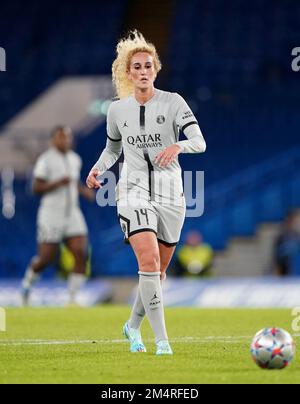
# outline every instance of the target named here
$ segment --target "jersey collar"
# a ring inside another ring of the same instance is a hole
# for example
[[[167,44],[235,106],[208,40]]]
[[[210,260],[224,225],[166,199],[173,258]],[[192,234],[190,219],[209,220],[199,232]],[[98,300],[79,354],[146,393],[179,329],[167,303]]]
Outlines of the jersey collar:
[[[154,102],[158,96],[159,90],[155,89],[154,88],[154,93],[153,97],[144,104],[143,105],[139,103],[136,99],[134,95],[131,96],[131,97],[136,105],[140,107],[141,106],[146,106],[144,107],[148,106]]]

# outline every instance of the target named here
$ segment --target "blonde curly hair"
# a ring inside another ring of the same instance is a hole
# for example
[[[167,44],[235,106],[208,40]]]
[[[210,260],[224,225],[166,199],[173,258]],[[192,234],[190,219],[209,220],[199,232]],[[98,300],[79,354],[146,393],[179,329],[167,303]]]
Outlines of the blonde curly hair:
[[[154,45],[146,40],[142,34],[138,30],[130,31],[126,37],[121,39],[118,43],[116,49],[117,56],[112,66],[112,77],[117,96],[120,100],[133,94],[134,90],[133,83],[128,78],[127,73],[129,70],[132,57],[139,52],[147,52],[153,57],[156,74],[161,70],[162,66],[158,54]]]

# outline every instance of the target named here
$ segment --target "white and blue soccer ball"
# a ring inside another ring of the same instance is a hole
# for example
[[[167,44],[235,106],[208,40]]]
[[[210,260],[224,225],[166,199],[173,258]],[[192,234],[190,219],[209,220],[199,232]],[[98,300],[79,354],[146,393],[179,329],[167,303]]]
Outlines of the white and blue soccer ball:
[[[258,332],[253,339],[251,346],[251,354],[253,359],[258,366],[264,369],[284,369],[291,363],[294,358],[296,349],[293,339],[289,333],[282,329],[278,328],[267,328]]]

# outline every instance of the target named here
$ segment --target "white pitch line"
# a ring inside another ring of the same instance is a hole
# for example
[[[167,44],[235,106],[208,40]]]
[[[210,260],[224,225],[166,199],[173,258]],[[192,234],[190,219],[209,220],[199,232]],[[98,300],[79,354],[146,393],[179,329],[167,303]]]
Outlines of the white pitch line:
[[[110,345],[129,343],[124,339],[116,339],[112,340],[59,340],[61,341],[52,340],[0,340],[0,346],[30,346],[53,345],[63,345],[102,344],[112,344]],[[172,343],[210,343],[214,341],[218,342],[231,343],[235,343],[252,338],[250,337],[211,337],[199,338],[201,337],[180,337],[174,338],[169,341]],[[152,340],[147,340],[144,342],[152,343]]]
[[[97,344],[102,345],[107,344],[111,345],[129,343],[125,339],[101,340],[43,340],[39,339],[35,340],[29,339],[23,340],[0,340],[0,346],[33,346],[74,345],[88,345]],[[239,343],[245,341],[251,341],[252,336],[218,336],[196,337],[187,337],[177,337],[170,339],[170,343],[201,343],[206,344],[214,342],[225,343]],[[146,340],[145,342],[149,343],[153,343],[153,340]],[[294,334],[293,337],[300,337],[300,334]]]
[[[50,345],[68,345],[95,344],[115,344],[123,343],[127,342],[124,340],[67,340],[63,341],[47,340],[24,340],[12,341],[8,341],[2,340],[4,341],[0,341],[0,347],[3,346],[29,346]]]

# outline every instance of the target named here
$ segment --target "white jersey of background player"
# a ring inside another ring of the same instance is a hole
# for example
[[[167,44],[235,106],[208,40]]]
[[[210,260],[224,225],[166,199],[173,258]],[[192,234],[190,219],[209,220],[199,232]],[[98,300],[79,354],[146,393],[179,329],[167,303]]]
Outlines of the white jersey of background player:
[[[161,67],[155,47],[146,41],[142,35],[136,31],[120,41],[117,47],[117,58],[113,65],[113,77],[120,100],[113,103],[109,111],[107,127],[108,137],[106,148],[91,171],[86,183],[91,188],[101,188],[98,177],[111,167],[119,158],[123,148],[125,161],[116,196],[119,218],[122,229],[137,257],[139,272],[139,288],[129,321],[124,325],[123,330],[130,343],[130,350],[135,353],[147,351],[141,339],[140,326],[143,318],[146,314],[154,332],[157,346],[157,355],[165,355],[172,354],[165,325],[162,290],[160,280],[163,280],[179,239],[185,216],[185,203],[182,186],[181,171],[177,157],[181,153],[200,153],[205,151],[206,145],[196,119],[187,104],[178,94],[161,91],[154,88],[154,82]],[[179,141],[179,130],[184,132],[187,140]]]

